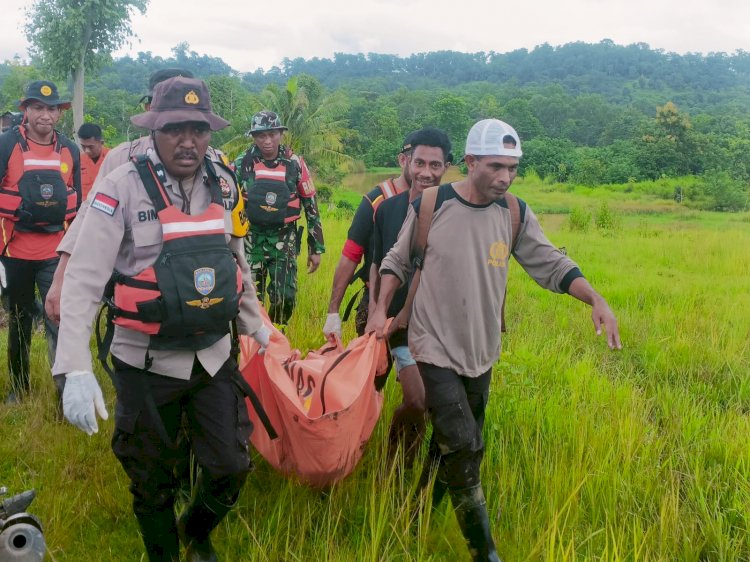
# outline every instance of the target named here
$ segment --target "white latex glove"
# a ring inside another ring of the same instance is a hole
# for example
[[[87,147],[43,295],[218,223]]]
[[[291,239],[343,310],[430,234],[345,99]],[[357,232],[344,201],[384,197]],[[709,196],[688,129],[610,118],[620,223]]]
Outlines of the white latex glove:
[[[74,371],[67,374],[63,396],[63,410],[65,418],[72,424],[89,435],[99,432],[96,418],[96,413],[104,420],[108,419],[108,413],[105,407],[102,393],[95,376],[92,372],[84,371]]]
[[[257,354],[263,354],[270,341],[271,330],[264,324],[256,332],[252,334],[252,336],[256,342],[260,345],[260,349]]]
[[[1,296],[4,291],[4,290],[7,286],[7,280],[6,273],[4,265],[0,261],[0,294]]]
[[[323,332],[326,338],[330,339],[333,334],[341,338],[342,330],[342,322],[339,313],[328,313],[325,324],[323,328]]]

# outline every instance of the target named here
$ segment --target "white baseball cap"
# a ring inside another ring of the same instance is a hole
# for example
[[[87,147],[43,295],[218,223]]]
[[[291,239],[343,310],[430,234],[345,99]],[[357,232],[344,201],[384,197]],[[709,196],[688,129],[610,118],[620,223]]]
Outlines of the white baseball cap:
[[[491,155],[492,156],[508,156],[520,158],[522,156],[521,143],[517,133],[511,126],[504,122],[497,119],[484,119],[473,125],[468,134],[464,153],[479,156]],[[511,137],[513,141],[506,144],[516,144],[513,148],[506,147],[504,141],[507,137]]]

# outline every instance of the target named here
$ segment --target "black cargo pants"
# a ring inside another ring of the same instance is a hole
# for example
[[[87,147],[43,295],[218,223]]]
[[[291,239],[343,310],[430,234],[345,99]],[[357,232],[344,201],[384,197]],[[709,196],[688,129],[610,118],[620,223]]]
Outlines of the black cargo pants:
[[[41,260],[28,260],[6,257],[0,258],[6,270],[7,286],[3,292],[7,300],[9,318],[8,341],[8,368],[11,379],[11,392],[24,393],[29,391],[30,351],[34,317],[36,313],[36,288],[38,288],[43,306],[60,258]],[[44,316],[48,355],[50,367],[54,364],[58,331],[58,327],[49,320],[43,312]]]
[[[232,380],[238,365],[232,357],[211,378],[196,358],[190,380],[184,380],[163,376],[132,367],[113,357],[114,372],[113,380],[117,393],[112,449],[131,481],[130,490],[133,496],[133,510],[138,518],[173,509],[176,490],[174,466],[190,453],[183,447],[174,446],[179,430],[185,430],[208,490],[214,490],[217,495],[213,500],[229,507],[235,502],[247,475],[253,468],[247,449],[252,428],[243,395]],[[153,410],[146,406],[146,393],[151,394],[160,419],[154,419]],[[186,423],[182,423],[184,412]]]
[[[452,490],[459,490],[472,487],[480,484],[480,468],[484,452],[484,444],[482,433],[491,377],[491,369],[477,377],[462,376],[452,370],[424,363],[417,364],[424,383],[426,403],[433,428],[431,454],[438,456],[438,478]]]

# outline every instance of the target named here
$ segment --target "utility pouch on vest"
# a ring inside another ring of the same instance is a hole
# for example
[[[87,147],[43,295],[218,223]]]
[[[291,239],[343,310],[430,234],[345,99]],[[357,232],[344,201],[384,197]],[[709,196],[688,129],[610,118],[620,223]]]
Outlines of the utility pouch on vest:
[[[276,160],[272,166],[248,152],[242,161],[240,175],[241,181],[245,182],[247,197],[246,213],[251,224],[255,226],[279,228],[297,220],[300,215],[300,201],[297,195],[297,185],[300,175],[299,165],[294,161],[282,158]]]
[[[39,170],[24,173],[18,182],[19,194],[22,198],[16,214],[19,220],[15,228],[20,231],[55,232],[62,230],[66,215],[67,207],[67,193],[68,189],[59,172],[52,170]]]
[[[206,244],[196,248],[185,247],[180,251],[165,251],[154,266],[158,282],[162,295],[170,294],[176,298],[163,299],[165,316],[162,321],[161,335],[178,335],[186,332],[205,332],[218,331],[225,334],[229,331],[228,321],[235,317],[239,309],[238,278],[238,267],[233,254],[226,244],[220,244],[212,248]],[[155,303],[139,303],[139,309],[145,313],[152,308],[158,312],[159,306]],[[211,256],[211,267],[206,267],[207,263],[205,257],[208,252]],[[230,290],[219,290],[227,286]]]

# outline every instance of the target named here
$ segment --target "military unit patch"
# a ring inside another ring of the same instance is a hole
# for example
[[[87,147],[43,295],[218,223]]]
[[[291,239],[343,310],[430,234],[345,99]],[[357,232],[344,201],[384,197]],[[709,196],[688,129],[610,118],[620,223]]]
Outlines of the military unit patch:
[[[218,181],[220,189],[221,189],[222,197],[226,198],[230,197],[231,193],[231,187],[225,178],[221,177],[219,177],[219,181]]]
[[[194,270],[194,285],[197,291],[204,296],[209,294],[214,290],[216,281],[215,274],[215,270],[212,268],[205,267]]]

